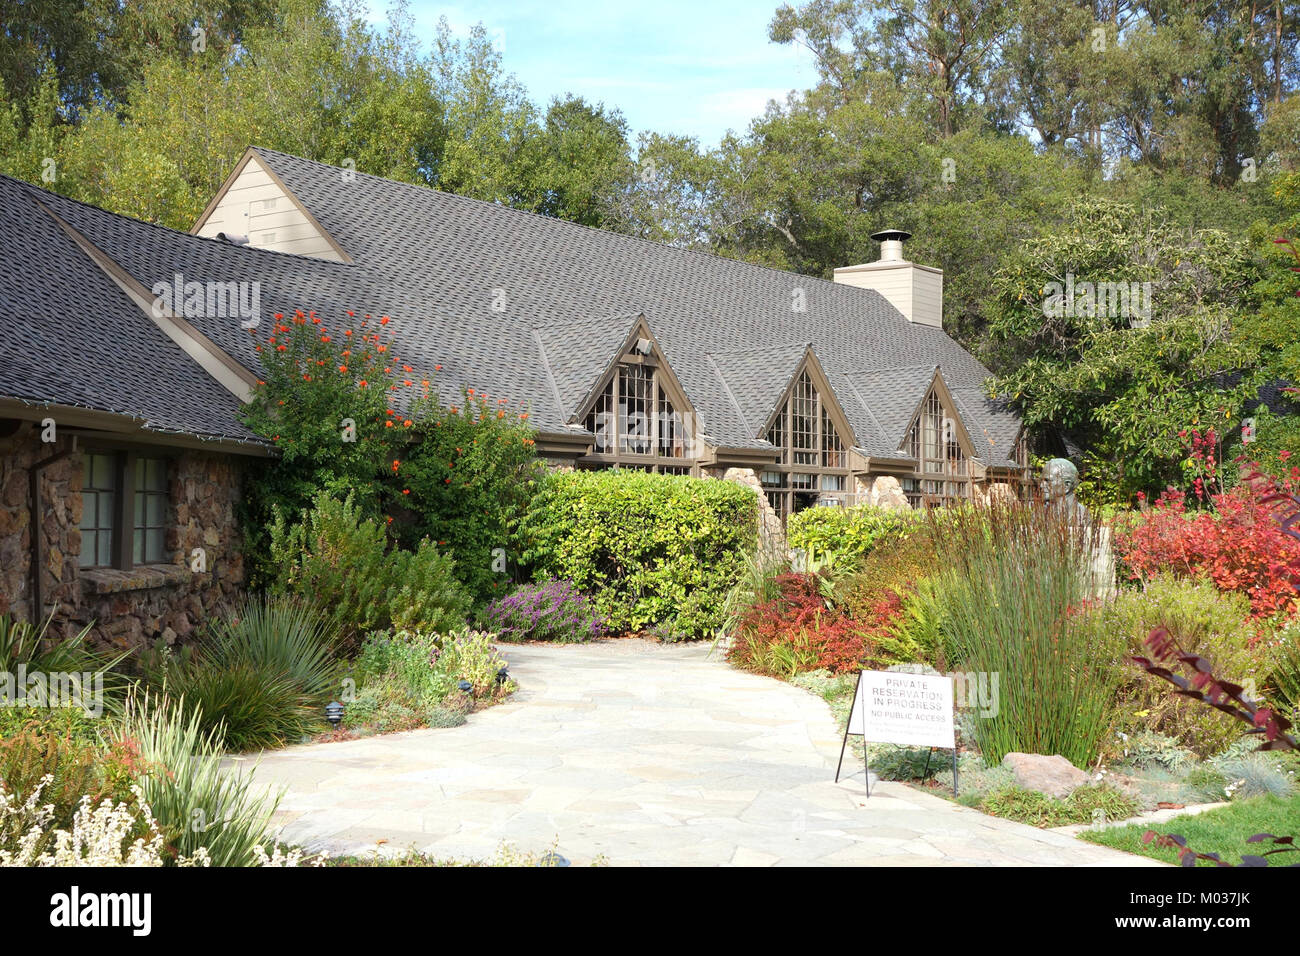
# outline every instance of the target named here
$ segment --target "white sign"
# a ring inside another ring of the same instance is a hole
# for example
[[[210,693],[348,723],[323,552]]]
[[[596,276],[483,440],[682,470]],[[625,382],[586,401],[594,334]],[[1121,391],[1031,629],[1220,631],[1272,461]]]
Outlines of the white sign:
[[[861,735],[868,741],[922,747],[955,748],[953,684],[951,677],[887,671],[861,671],[847,733]]]

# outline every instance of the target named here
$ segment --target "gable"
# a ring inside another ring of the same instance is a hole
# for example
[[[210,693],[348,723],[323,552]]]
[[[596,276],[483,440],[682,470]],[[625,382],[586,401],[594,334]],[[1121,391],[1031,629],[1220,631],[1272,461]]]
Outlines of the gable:
[[[192,234],[212,239],[220,234],[246,236],[253,247],[335,261],[348,261],[346,254],[255,153],[249,150],[191,230]]]

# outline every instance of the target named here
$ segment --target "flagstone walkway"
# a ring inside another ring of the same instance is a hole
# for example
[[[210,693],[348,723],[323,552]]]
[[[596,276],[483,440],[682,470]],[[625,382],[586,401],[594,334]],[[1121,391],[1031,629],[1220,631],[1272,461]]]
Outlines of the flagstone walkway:
[[[578,865],[601,855],[610,865],[1152,865],[1151,861],[1076,840],[1070,836],[999,820],[896,783],[879,782],[866,800],[860,766],[853,777],[832,782],[841,738],[824,701],[788,684],[736,671],[709,655],[709,647],[622,640],[589,645],[505,647],[511,674],[522,687],[511,702],[474,715],[461,728],[419,731],[283,750],[260,758],[256,779],[288,788],[279,815],[284,840],[337,854],[371,851],[382,841],[383,853],[414,847],[438,856],[488,858],[505,840],[526,851],[556,850]]]

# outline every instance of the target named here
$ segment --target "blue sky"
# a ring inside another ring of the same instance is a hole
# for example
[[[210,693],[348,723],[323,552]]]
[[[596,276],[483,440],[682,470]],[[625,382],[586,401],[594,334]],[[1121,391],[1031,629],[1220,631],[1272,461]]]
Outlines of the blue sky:
[[[439,17],[445,15],[456,33],[463,36],[479,20],[502,47],[505,68],[516,75],[536,101],[545,106],[552,96],[571,92],[622,110],[634,134],[647,130],[697,136],[703,145],[714,146],[727,129],[743,131],[771,98],[783,99],[790,90],[811,87],[816,78],[809,53],[797,47],[772,44],[767,38],[767,26],[780,0],[552,0],[540,2],[501,0],[449,3],[433,0],[409,0],[419,37],[428,44]],[[370,0],[377,19],[383,21],[387,0]]]

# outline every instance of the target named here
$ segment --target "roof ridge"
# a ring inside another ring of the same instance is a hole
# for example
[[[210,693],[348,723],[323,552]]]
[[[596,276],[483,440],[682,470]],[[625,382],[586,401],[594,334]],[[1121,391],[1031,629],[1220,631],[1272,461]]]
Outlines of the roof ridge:
[[[348,171],[369,179],[425,194],[432,194],[474,205],[537,219],[546,222],[596,233],[600,235],[717,260],[731,264],[745,266],[784,276],[810,280],[840,289],[852,289],[874,295],[888,305],[888,301],[879,292],[807,274],[794,272],[685,246],[678,246],[587,225],[486,200],[480,200],[428,186],[404,182],[355,170]],[[343,168],[292,154],[252,145],[248,148],[263,153],[269,153],[321,167],[342,172]]]

